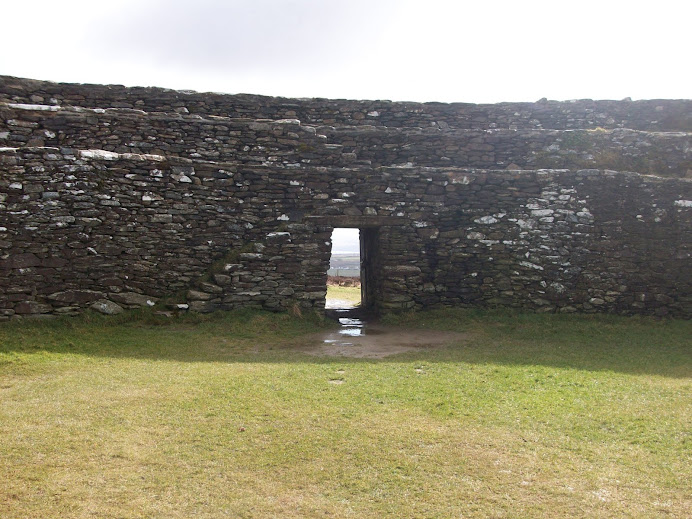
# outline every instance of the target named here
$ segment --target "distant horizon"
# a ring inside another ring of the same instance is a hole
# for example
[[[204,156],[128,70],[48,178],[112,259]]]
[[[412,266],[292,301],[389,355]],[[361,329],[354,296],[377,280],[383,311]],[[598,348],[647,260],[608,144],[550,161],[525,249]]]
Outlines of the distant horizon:
[[[359,229],[355,228],[335,228],[332,234],[332,254],[341,255],[345,255],[360,254],[360,238]]]

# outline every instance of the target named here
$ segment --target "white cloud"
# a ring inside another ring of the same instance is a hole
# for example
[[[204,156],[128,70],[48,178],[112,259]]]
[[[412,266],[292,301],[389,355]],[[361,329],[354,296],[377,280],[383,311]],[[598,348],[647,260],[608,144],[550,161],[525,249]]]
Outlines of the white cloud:
[[[386,98],[395,100],[489,102],[520,100],[589,98],[690,98],[688,23],[692,16],[692,3],[663,0],[653,3],[614,0],[562,2],[532,0],[480,2],[429,0],[235,0],[87,2],[72,0],[57,3],[34,0],[31,14],[8,13],[3,27],[5,50],[0,57],[0,74],[64,81],[107,83],[306,97]]]

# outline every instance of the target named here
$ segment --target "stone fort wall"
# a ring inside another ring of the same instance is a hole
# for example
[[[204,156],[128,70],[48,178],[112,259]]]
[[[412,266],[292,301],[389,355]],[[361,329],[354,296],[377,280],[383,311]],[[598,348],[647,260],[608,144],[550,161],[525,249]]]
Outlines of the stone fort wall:
[[[323,309],[333,227],[359,227],[368,241],[371,303],[376,309],[389,310],[438,306],[510,306],[544,311],[638,313],[690,317],[692,313],[692,199],[690,126],[692,101],[600,101],[517,103],[493,105],[395,103],[379,101],[299,100],[90,85],[62,85],[0,76],[0,317],[79,313],[90,306],[104,311],[141,305],[183,305],[199,312],[250,306],[279,310],[294,307]]]

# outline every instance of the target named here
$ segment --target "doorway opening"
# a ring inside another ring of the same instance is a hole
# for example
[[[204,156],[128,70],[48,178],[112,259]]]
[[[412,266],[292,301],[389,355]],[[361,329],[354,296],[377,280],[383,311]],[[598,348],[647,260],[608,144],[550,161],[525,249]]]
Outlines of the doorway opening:
[[[335,228],[332,233],[331,243],[332,247],[329,268],[327,275],[327,293],[325,309],[342,310],[358,308],[363,305],[363,297],[361,283],[362,266],[361,255],[362,245],[361,238],[362,234],[359,228]]]
[[[328,279],[326,309],[351,310],[357,310],[361,313],[377,313],[382,289],[380,246],[380,227],[372,226],[365,226],[358,228],[354,227],[348,228],[343,227],[334,228],[332,236],[332,251],[327,279]]]

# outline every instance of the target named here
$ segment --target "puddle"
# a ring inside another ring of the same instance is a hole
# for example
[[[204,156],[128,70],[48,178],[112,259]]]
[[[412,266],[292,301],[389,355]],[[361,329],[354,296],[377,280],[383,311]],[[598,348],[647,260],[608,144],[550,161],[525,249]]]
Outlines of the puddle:
[[[416,351],[443,346],[466,339],[468,335],[461,333],[414,329],[404,329],[400,327],[388,326],[378,323],[350,317],[341,317],[337,319],[341,325],[339,329],[312,337],[315,342],[302,350],[309,354],[319,356],[340,356],[358,358],[368,358],[377,359],[405,352]]]

